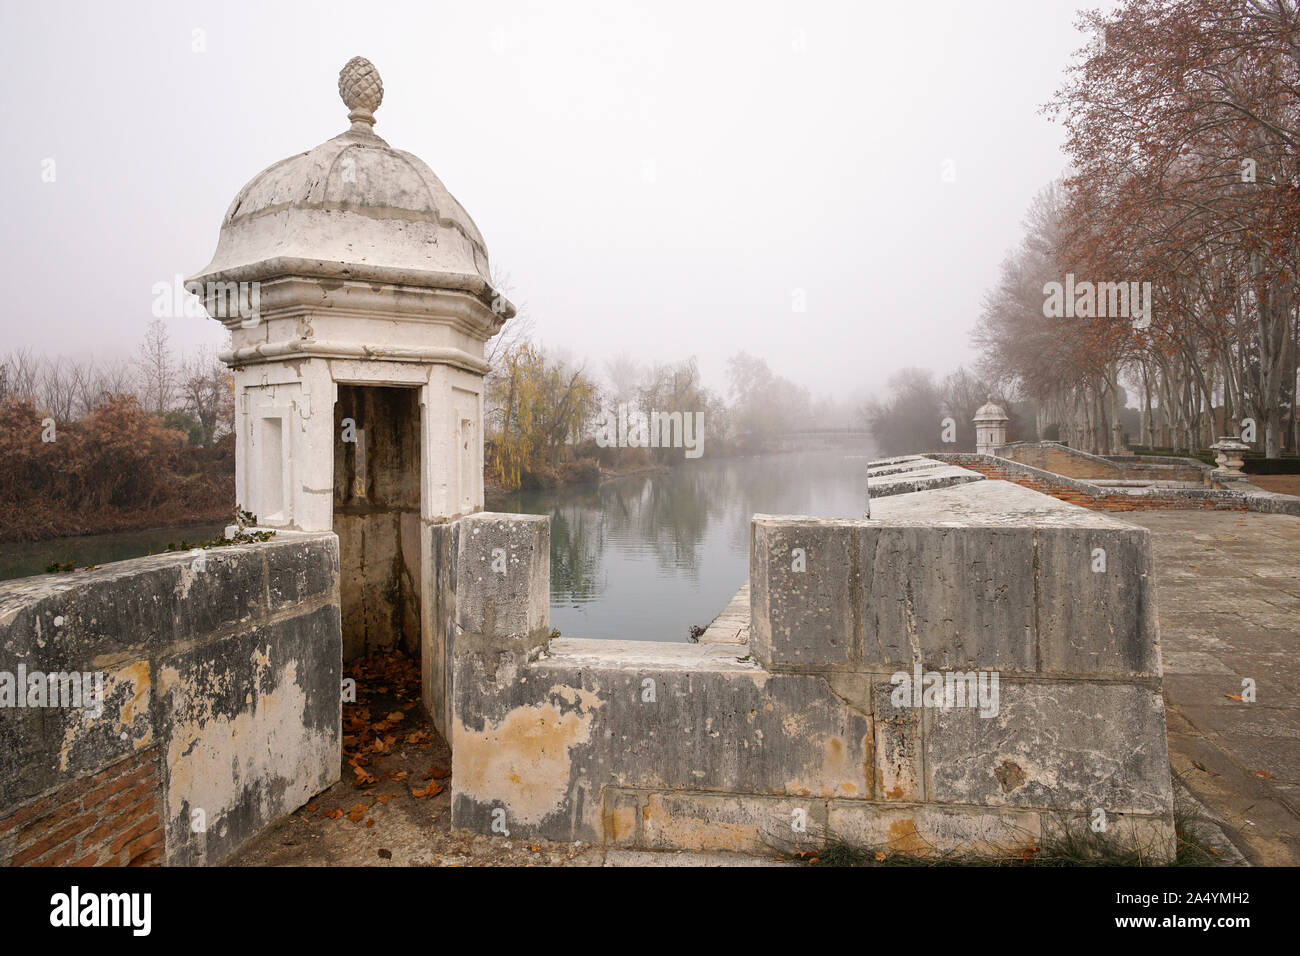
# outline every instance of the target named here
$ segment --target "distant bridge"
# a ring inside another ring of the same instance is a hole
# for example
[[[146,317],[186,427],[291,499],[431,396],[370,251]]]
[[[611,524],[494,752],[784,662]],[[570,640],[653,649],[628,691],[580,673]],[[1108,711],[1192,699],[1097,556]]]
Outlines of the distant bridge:
[[[870,431],[862,428],[844,427],[842,428],[810,428],[789,431],[775,437],[768,443],[776,450],[831,449],[874,450],[874,441]]]

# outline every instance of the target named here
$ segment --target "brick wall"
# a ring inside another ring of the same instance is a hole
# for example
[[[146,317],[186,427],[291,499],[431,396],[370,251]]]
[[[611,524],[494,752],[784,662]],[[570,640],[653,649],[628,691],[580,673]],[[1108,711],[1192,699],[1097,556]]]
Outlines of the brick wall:
[[[998,450],[1000,455],[1030,466],[1070,477],[1081,479],[1111,479],[1123,477],[1124,473],[1118,465],[1089,456],[1078,454],[1074,450],[1057,445],[1011,445]]]
[[[150,748],[95,773],[73,781],[27,802],[0,819],[0,865],[71,866],[137,866],[161,864],[164,852],[161,797],[162,788],[157,748]]]

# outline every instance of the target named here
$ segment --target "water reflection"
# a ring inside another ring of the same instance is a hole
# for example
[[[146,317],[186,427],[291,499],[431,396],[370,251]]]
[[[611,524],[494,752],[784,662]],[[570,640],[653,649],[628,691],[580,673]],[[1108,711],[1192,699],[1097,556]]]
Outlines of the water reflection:
[[[552,625],[569,637],[685,641],[691,625],[708,625],[748,575],[750,519],[754,513],[799,514],[826,517],[861,517],[864,509],[866,453],[815,452],[688,463],[664,473],[613,480],[600,485],[517,494],[508,509],[551,517],[551,581]]]

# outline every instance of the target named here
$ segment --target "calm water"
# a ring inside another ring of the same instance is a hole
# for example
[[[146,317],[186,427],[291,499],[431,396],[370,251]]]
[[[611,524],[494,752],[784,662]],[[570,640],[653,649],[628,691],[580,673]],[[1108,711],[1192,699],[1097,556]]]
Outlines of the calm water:
[[[825,517],[861,517],[863,510],[867,454],[854,452],[815,452],[689,463],[658,474],[514,496],[507,510],[551,516],[551,625],[570,637],[686,641],[691,625],[707,626],[724,607],[748,576],[750,518],[754,513],[797,514]],[[206,540],[221,532],[222,525],[190,525],[176,528],[56,539],[33,543],[0,543],[0,580],[42,573],[51,562],[75,561],[80,566],[126,559],[164,550],[169,542]]]
[[[570,637],[686,641],[691,625],[708,626],[748,577],[751,516],[756,513],[797,514],[824,517],[862,517],[865,501],[865,472],[869,455],[853,452],[815,452],[685,464],[662,474],[618,479],[595,486],[516,494],[508,510],[551,517],[551,625]]]
[[[164,551],[169,543],[207,541],[223,531],[226,523],[193,525],[138,531],[56,538],[37,542],[0,542],[0,580],[43,574],[51,563],[75,562],[77,566],[98,565]]]

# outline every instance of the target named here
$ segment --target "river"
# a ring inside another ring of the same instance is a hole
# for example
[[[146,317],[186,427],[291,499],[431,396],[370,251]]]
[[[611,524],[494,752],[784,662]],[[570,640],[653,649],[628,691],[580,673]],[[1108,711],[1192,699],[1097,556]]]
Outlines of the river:
[[[756,513],[858,518],[864,513],[867,454],[860,452],[815,452],[723,459],[682,464],[665,472],[604,481],[598,486],[567,487],[545,492],[516,493],[506,510],[551,516],[551,625],[570,637],[686,642],[691,625],[707,626],[748,578],[750,518]]]
[[[511,497],[505,510],[551,517],[551,625],[570,637],[672,641],[687,641],[691,625],[708,626],[748,577],[749,521],[754,513],[813,515],[821,517],[861,517],[864,507],[866,453],[821,451],[689,462],[662,472],[540,492],[519,492]],[[0,544],[0,580],[43,573],[52,562],[75,561],[80,568],[163,551],[170,542],[207,540],[219,533],[221,525],[205,525]]]

